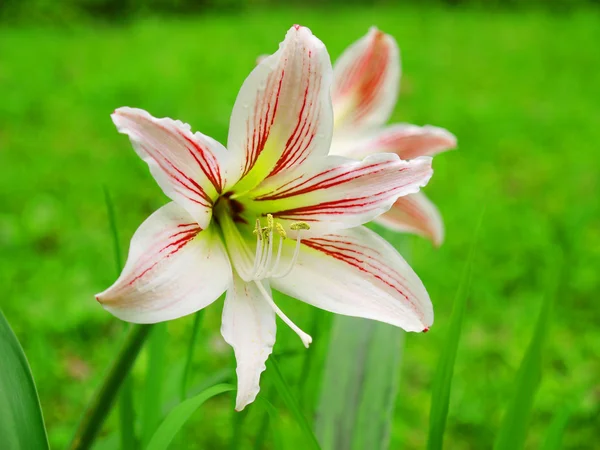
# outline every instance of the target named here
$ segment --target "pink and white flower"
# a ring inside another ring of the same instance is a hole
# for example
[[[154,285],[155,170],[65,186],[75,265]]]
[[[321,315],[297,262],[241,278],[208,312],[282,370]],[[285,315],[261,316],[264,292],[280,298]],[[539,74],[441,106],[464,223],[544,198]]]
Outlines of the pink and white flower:
[[[430,156],[456,147],[456,138],[446,130],[429,125],[421,127],[408,124],[385,125],[394,109],[398,96],[400,77],[400,58],[397,43],[392,37],[372,27],[365,36],[347,48],[334,65],[333,72],[332,94],[334,113],[334,131],[331,153],[361,159],[374,153],[393,152],[405,161],[422,156]],[[425,236],[438,246],[442,243],[444,235],[443,223],[437,208],[422,192],[400,197],[388,212],[375,220],[393,230],[416,233]]]
[[[378,235],[361,226],[389,209],[399,197],[414,193],[429,180],[432,170],[429,156],[403,162],[396,154],[374,154],[360,160],[328,155],[333,129],[333,117],[330,93],[333,71],[325,46],[305,27],[293,26],[277,52],[263,60],[246,79],[238,95],[231,117],[227,149],[208,136],[190,131],[190,126],[168,118],[158,119],[139,109],[120,108],[111,116],[119,131],[129,136],[135,150],[146,163],[161,188],[172,201],[152,214],[133,235],[125,268],[115,284],[95,297],[108,311],[127,322],[152,323],[178,318],[206,307],[226,291],[221,330],[225,340],[233,347],[237,361],[238,388],[236,407],[239,411],[254,400],[259,390],[259,379],[275,342],[276,314],[297,333],[307,347],[312,338],[297,327],[273,302],[271,288],[331,312],[381,321],[412,331],[426,331],[433,321],[432,305],[423,284],[397,251]]]

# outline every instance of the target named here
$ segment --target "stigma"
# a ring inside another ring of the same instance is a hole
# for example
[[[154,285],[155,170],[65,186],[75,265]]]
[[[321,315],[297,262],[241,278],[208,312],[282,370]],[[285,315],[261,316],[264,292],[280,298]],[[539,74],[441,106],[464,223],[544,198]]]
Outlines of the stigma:
[[[296,232],[296,243],[291,262],[284,268],[281,259],[284,242],[288,237],[284,228],[280,223],[275,221],[271,213],[266,215],[266,226],[262,225],[260,219],[256,220],[255,228],[253,232],[256,236],[256,248],[253,267],[252,267],[250,279],[253,281],[258,281],[268,278],[281,278],[287,276],[292,270],[297,261],[300,249],[301,237],[301,231],[310,229],[310,226],[304,222],[296,222],[290,225],[290,229]],[[276,238],[278,240],[276,248],[274,242]]]

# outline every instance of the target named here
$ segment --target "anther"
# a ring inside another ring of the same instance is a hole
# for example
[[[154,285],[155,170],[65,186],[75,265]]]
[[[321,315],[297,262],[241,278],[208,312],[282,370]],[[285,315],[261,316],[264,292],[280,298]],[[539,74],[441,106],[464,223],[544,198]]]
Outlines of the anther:
[[[290,229],[295,231],[304,230],[309,230],[310,228],[310,226],[305,222],[295,222],[290,225]]]
[[[280,236],[281,237],[284,239],[288,238],[287,237],[285,230],[281,224],[277,222],[276,224],[275,222],[275,229]]]
[[[251,278],[254,280],[261,280],[267,278],[280,278],[288,275],[294,267],[299,255],[301,239],[301,232],[304,230],[309,230],[310,226],[305,222],[295,222],[290,225],[291,230],[296,231],[296,245],[289,265],[285,270],[280,270],[280,266],[284,240],[287,239],[287,234],[284,228],[280,223],[276,222],[271,214],[267,214],[267,227],[262,227],[259,219],[257,219],[254,233],[257,237],[255,259]],[[274,231],[279,235],[277,253],[273,264],[273,259]]]

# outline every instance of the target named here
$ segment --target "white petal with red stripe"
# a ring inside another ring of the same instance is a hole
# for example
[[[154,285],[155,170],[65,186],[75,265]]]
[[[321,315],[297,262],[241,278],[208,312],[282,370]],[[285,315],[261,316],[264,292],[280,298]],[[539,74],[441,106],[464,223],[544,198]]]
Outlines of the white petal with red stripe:
[[[347,129],[351,130],[372,128],[383,125],[389,118],[397,101],[400,79],[400,59],[398,46],[394,38],[372,27],[367,34],[345,50],[334,65],[334,76],[332,88],[332,96],[336,129]]]
[[[254,283],[246,283],[235,274],[233,286],[227,291],[223,312],[221,332],[226,342],[234,348],[237,365],[236,371],[238,380],[238,386],[235,410],[241,411],[245,406],[254,401],[260,389],[259,383],[261,374],[265,369],[265,363],[272,351],[276,336],[276,323],[274,311],[264,299]]]
[[[136,152],[149,166],[151,172],[166,195],[186,209],[202,228],[206,228],[210,221],[213,202],[221,192],[225,183],[224,174],[221,167],[227,155],[226,149],[210,137],[191,132],[189,125],[168,118],[156,119],[144,110],[124,107],[118,109],[113,113],[112,118],[119,131],[129,136]]]
[[[403,161],[393,154],[376,154],[359,161],[330,156],[309,168],[300,168],[296,171],[268,179],[250,194],[255,198],[250,207],[255,211],[271,214],[284,225],[289,225],[294,222],[305,222],[311,227],[304,235],[315,235],[337,229],[351,228],[367,222],[388,210],[398,197],[416,192],[427,183],[432,174],[431,158],[425,157],[409,161]]]
[[[427,238],[436,246],[440,246],[444,238],[444,227],[442,218],[436,206],[421,192],[399,198],[390,209],[388,212],[380,216],[375,221],[395,231],[414,233]]]
[[[271,280],[271,286],[277,290],[317,307],[334,313],[376,320],[398,326],[408,331],[426,331],[433,322],[433,311],[430,299],[420,279],[395,249],[386,241],[373,232],[364,227],[358,227],[353,229],[340,231],[336,233],[308,239],[302,241],[299,258],[288,276]]]
[[[456,137],[445,129],[429,125],[419,126],[408,124],[396,124],[371,133],[355,134],[339,132],[335,134],[332,144],[331,153],[356,158],[363,158],[369,154],[385,152],[395,153],[402,159],[407,160],[422,156],[433,156],[441,152],[455,148],[457,144]]]
[[[332,71],[329,56],[324,45],[307,28],[296,25],[290,29],[276,54],[263,58],[245,81],[239,93],[232,113],[228,141],[228,149],[239,164],[232,169],[232,182],[243,179],[236,187],[237,192],[249,190],[270,174],[275,174],[298,166],[315,155],[327,155],[330,146],[333,120],[330,93]]]
[[[109,288],[95,297],[112,314],[123,320],[136,323],[152,323],[170,320],[198,311],[216,300],[231,284],[232,272],[228,258],[220,238],[211,225],[207,230],[202,230],[190,215],[176,203],[171,202],[153,213],[138,229],[132,239],[126,265],[118,280]]]

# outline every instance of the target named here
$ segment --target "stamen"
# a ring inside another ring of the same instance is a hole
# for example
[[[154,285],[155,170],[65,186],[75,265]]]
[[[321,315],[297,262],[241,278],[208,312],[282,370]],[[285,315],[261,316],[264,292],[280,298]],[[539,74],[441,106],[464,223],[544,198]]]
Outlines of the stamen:
[[[257,219],[254,232],[257,236],[257,244],[254,263],[251,276],[251,279],[256,281],[271,277],[280,278],[288,275],[294,267],[299,255],[301,239],[301,231],[310,229],[310,226],[305,222],[295,222],[290,225],[290,229],[297,231],[296,236],[296,246],[289,266],[284,270],[280,272],[281,257],[283,248],[283,241],[287,238],[287,234],[282,225],[274,220],[272,214],[267,214],[267,227],[261,227],[260,219]],[[273,251],[274,231],[279,235],[279,240],[276,258],[273,264]]]
[[[290,225],[290,229],[295,231],[304,230],[309,230],[310,228],[310,226],[305,222],[295,222]]]
[[[287,234],[285,231],[285,230],[281,224],[277,222],[276,224],[275,222],[275,229],[280,236],[281,237],[284,239],[287,238]]]
[[[282,252],[284,237],[280,236],[276,260],[274,264],[272,269],[269,272],[267,276],[270,277],[276,272],[279,267]]]
[[[252,271],[252,276],[253,278],[258,269],[260,260],[260,256],[262,255],[262,232],[259,220],[257,218],[256,223],[256,227],[253,233],[257,235],[257,240],[255,256],[254,263]]]
[[[264,298],[272,308],[279,317],[299,336],[303,343],[306,348],[308,348],[312,341],[311,336],[304,332],[298,327],[280,310],[266,290],[263,285],[260,281],[254,281],[259,290],[262,294]]]
[[[275,275],[273,275],[273,278],[282,278],[288,275],[292,270],[295,265],[296,261],[297,261],[300,249],[301,238],[300,235],[300,231],[298,231],[297,235],[296,244],[293,256],[290,264],[286,270],[282,273]]]
[[[273,228],[271,225],[268,237],[268,241],[266,247],[266,260],[264,264],[261,264],[261,268],[260,273],[257,278],[261,279],[265,278],[268,274],[268,268],[270,267],[272,258],[273,240]]]

